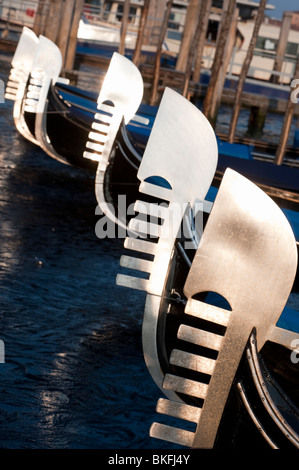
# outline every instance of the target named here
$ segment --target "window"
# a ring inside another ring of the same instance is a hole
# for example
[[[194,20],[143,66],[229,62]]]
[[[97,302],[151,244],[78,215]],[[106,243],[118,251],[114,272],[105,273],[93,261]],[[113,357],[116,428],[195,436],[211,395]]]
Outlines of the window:
[[[295,43],[288,42],[286,47],[286,51],[285,54],[287,55],[294,56],[296,57],[298,53],[298,45],[299,44]]]
[[[278,40],[270,38],[260,37],[258,37],[257,40],[256,45],[256,49],[262,49],[262,50],[275,52],[277,48],[277,46]]]

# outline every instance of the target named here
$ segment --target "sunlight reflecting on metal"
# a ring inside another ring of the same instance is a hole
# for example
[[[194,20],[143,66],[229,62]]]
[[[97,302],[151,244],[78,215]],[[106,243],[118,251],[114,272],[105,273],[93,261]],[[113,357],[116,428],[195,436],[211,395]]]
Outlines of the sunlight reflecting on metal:
[[[297,251],[295,238],[289,223],[280,208],[262,191],[247,179],[232,170],[227,169],[224,176],[185,284],[184,292],[188,300],[185,309],[185,314],[209,321],[209,325],[200,329],[181,324],[178,330],[178,339],[206,347],[218,353],[213,365],[204,361],[201,371],[210,376],[208,382],[192,381],[174,375],[169,382],[167,373],[163,385],[166,388],[203,399],[196,431],[192,437],[189,433],[188,445],[197,448],[213,448],[222,414],[240,361],[252,331],[256,330],[257,350],[259,351],[272,334],[273,329],[287,301],[293,285],[297,267]],[[226,298],[231,308],[230,312],[194,299],[195,295],[205,292],[215,292]],[[193,368],[193,361],[201,360],[206,356],[187,357],[183,350],[177,355],[185,360],[185,369]],[[184,431],[169,428],[168,433],[173,442],[184,442]],[[156,422],[151,431],[152,436],[164,439],[165,429]],[[215,334],[214,328],[217,324],[225,327],[224,334]]]
[[[55,83],[59,76],[62,65],[62,56],[60,51],[56,44],[51,41],[47,38],[43,36],[39,36],[39,41],[32,67],[28,89],[25,101],[25,111],[29,112],[40,113],[44,112],[46,100],[51,82]]]
[[[146,214],[156,213],[155,204],[147,204],[136,201],[136,209],[141,211],[135,218],[130,221],[129,228],[135,233],[139,233],[139,238],[128,237],[125,242],[125,246],[129,249],[139,253],[140,257],[122,257],[120,263],[124,267],[134,269],[140,272],[140,277],[123,274],[117,275],[117,284],[147,291],[142,334],[144,355],[147,366],[156,384],[161,388],[164,377],[159,362],[156,343],[157,325],[162,294],[179,229],[185,215],[181,210],[178,218],[165,216],[174,213],[178,206],[188,208],[185,212],[192,210],[196,204],[203,201],[210,186],[216,169],[218,157],[218,150],[214,131],[200,110],[176,92],[167,88],[164,93],[147,146],[138,171],[138,177],[141,181],[140,192],[153,197],[160,202],[167,202],[159,231],[158,244],[145,238],[156,232],[157,224],[151,223],[142,226],[146,228],[138,231],[143,206],[149,208]],[[166,188],[150,182],[152,177],[165,182]],[[153,255],[153,260],[145,264],[142,258],[146,254]],[[144,270],[149,272],[146,278]],[[170,391],[168,397],[174,394]]]
[[[111,210],[105,196],[105,173],[108,166],[114,143],[122,122],[127,123],[134,117],[143,97],[143,80],[139,70],[131,61],[118,53],[114,53],[113,55],[98,97],[97,103],[98,113],[95,114],[92,127],[83,157],[93,160],[98,162],[96,176],[95,189],[97,201],[99,206],[105,215],[116,224],[126,228],[126,224],[121,221]]]
[[[13,114],[15,125],[17,129],[25,138],[34,143],[37,143],[34,137],[29,130],[23,116],[23,100],[25,95],[28,78],[32,69],[34,59],[39,41],[34,32],[28,28],[24,27],[11,63],[12,67],[6,89],[5,98],[14,101]]]
[[[9,79],[7,84],[5,98],[8,99],[14,100],[23,98],[25,88],[28,77],[32,67],[35,53],[38,43],[38,39],[34,32],[28,28],[24,27],[15,51],[11,64],[12,67],[10,73]]]
[[[58,47],[51,41],[43,36],[40,36],[40,41],[35,58],[25,101],[24,111],[35,114],[35,122],[34,131],[36,142],[49,156],[65,164],[65,160],[55,151],[47,134],[47,123],[48,101],[47,99],[50,85],[62,80],[59,76],[62,65],[62,56]]]

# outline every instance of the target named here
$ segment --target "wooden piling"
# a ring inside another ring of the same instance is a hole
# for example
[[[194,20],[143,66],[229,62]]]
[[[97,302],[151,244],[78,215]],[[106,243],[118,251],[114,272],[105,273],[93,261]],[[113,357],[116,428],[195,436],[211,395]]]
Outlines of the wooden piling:
[[[198,14],[197,22],[195,32],[194,32],[188,56],[182,93],[183,97],[188,97],[188,91],[190,79],[194,65],[197,61],[197,71],[196,69],[197,76],[195,77],[193,71],[193,81],[199,81],[200,73],[199,60],[201,63],[201,59],[205,41],[206,35],[207,25],[207,21],[210,11],[212,0],[207,0],[206,2],[202,1],[200,7]]]
[[[204,101],[203,112],[207,118],[210,122],[212,126],[215,126],[217,115],[217,111],[213,105],[213,102],[220,74],[222,70],[224,62],[224,53],[228,37],[230,26],[235,9],[236,5],[236,0],[229,0],[227,9],[223,16],[220,33],[217,41],[217,45],[214,59],[211,72],[210,80],[206,96]]]
[[[237,24],[239,11],[236,7],[230,22],[230,24],[227,39],[225,46],[222,65],[219,71],[217,83],[211,103],[210,113],[211,117],[211,121],[213,125],[215,125],[221,102],[225,81],[230,60],[231,60],[232,52],[235,44],[237,31]]]
[[[246,55],[245,59],[242,66],[241,72],[239,76],[236,92],[234,104],[232,112],[232,116],[230,124],[230,128],[228,138],[228,142],[233,143],[237,122],[241,107],[242,95],[244,85],[252,59],[258,35],[258,33],[264,17],[264,13],[267,1],[268,0],[261,0],[257,14],[251,39]]]
[[[199,20],[204,2],[203,0],[190,0],[187,10],[180,48],[177,59],[176,66],[176,71],[186,71],[188,64],[188,58],[192,52],[192,44],[194,36]]]
[[[160,73],[161,55],[163,42],[164,40],[168,25],[169,18],[171,10],[173,4],[173,0],[168,0],[164,17],[159,42],[157,49],[155,60],[154,73],[152,86],[150,100],[150,105],[155,105],[157,98],[157,92]]]
[[[72,21],[76,0],[65,0],[63,6],[62,15],[63,21],[59,30],[57,40],[56,42],[61,52],[62,56],[63,65],[65,65],[66,56],[68,52],[70,36],[71,31]]]
[[[287,106],[282,127],[278,147],[276,153],[275,160],[275,164],[280,165],[284,162],[283,161],[286,149],[291,126],[295,108],[296,104],[298,105],[292,98],[293,91],[291,88],[289,99],[287,103]],[[299,78],[299,56],[298,54],[295,67],[294,78]]]
[[[163,20],[168,0],[150,0],[149,5],[148,14],[144,31],[144,44],[149,45],[159,46],[160,42],[161,34],[163,26]]]
[[[286,11],[283,16],[278,43],[273,71],[277,72],[281,72],[288,39],[288,37],[291,25],[292,16],[292,12]],[[280,78],[277,74],[272,74],[270,80],[273,83],[279,83]]]
[[[63,15],[63,0],[51,0],[50,2],[47,20],[45,26],[45,30],[44,34],[48,39],[52,41],[56,44],[59,33],[61,26]]]
[[[33,27],[33,31],[37,36],[41,35],[45,35],[45,28],[47,19],[49,16],[49,0],[39,0],[37,9],[36,13]]]
[[[144,0],[144,1],[141,18],[140,21],[138,34],[134,52],[132,60],[135,65],[138,66],[140,62],[141,52],[145,30],[146,21],[148,14],[149,8],[149,4],[150,0]]]
[[[125,42],[129,17],[130,7],[130,0],[124,0],[123,14],[122,19],[120,35],[120,40],[118,52],[123,55],[125,54]]]
[[[250,109],[250,114],[248,122],[247,135],[248,136],[259,139],[262,135],[265,122],[267,114],[267,110],[268,110],[267,106],[256,106],[252,105]],[[228,138],[228,142],[232,143],[234,141],[229,139]]]
[[[84,5],[84,0],[76,0],[74,6],[73,15],[70,30],[69,40],[68,47],[65,59],[65,63],[64,65],[66,69],[72,70],[74,67],[75,58],[76,54],[77,43],[77,39],[79,24],[81,18]]]
[[[201,68],[202,64],[202,60],[207,33],[209,21],[209,17],[212,4],[212,0],[206,0],[205,4],[206,4],[201,20],[201,26],[200,24],[201,32],[197,44],[195,44],[196,55],[195,59],[193,75],[193,82],[199,82],[200,78]]]

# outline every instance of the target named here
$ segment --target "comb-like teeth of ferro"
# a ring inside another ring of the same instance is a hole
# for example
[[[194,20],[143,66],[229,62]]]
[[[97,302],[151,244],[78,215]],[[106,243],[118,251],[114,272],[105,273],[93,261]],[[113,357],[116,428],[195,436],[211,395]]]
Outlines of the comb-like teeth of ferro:
[[[136,200],[134,207],[134,211],[140,214],[135,217],[131,219],[128,225],[128,228],[141,237],[158,238],[161,236],[161,232],[163,229],[163,225],[164,221],[167,216],[168,207],[163,206],[159,204],[144,202],[145,201]],[[150,221],[144,220],[143,216],[150,217]],[[160,225],[159,220],[162,220]]]
[[[109,132],[111,132],[114,116],[113,112],[115,108],[111,103],[111,105],[103,103],[99,106],[102,113],[96,113],[94,117],[94,121],[92,124],[92,129],[88,136],[89,140],[87,141],[86,146],[87,150],[83,153],[83,157],[91,160],[100,162],[101,161],[105,146],[107,143],[109,136]]]
[[[150,273],[151,269],[152,261],[144,260],[145,259],[136,258],[125,255],[121,257],[120,264],[121,266],[126,267],[132,269]]]
[[[38,110],[37,109],[43,84],[43,80],[44,76],[43,72],[38,70],[39,71],[35,71],[31,74],[25,101],[25,108],[24,106],[25,111],[34,113]]]
[[[198,382],[194,380],[188,379],[170,374],[166,374],[164,379],[163,386],[166,390],[170,390],[197,398],[203,399],[207,396],[208,385],[204,383]]]
[[[148,240],[144,240],[127,237],[125,240],[124,245],[125,248],[138,252],[153,255],[155,255],[157,248],[157,244],[149,241]]]
[[[198,420],[200,419],[201,409],[197,407],[177,402],[178,403],[165,399],[158,399],[156,411],[161,414],[193,423],[197,424]],[[188,447],[192,447],[194,436],[194,432],[159,423],[153,423],[150,430],[150,436],[156,438],[164,440]]]
[[[156,203],[150,203],[138,200],[134,204],[134,209],[138,214],[135,218],[131,219],[128,225],[129,229],[143,239],[130,237],[126,238],[124,246],[129,249],[147,255],[154,255],[154,261],[145,260],[141,258],[125,256],[121,256],[120,263],[121,266],[141,272],[151,274],[154,265],[156,255],[158,256],[160,239],[157,243],[149,241],[150,238],[158,239],[162,236],[164,225],[168,210],[167,203],[164,202],[160,204]],[[150,283],[150,279],[141,279],[130,275],[118,274],[117,279],[117,284],[122,286],[129,287],[140,290],[148,290]],[[150,189],[149,193],[156,196],[155,187],[160,194],[160,187],[150,184]],[[150,221],[144,220],[141,215],[145,215],[150,217]],[[169,198],[169,191],[167,188],[168,193],[167,197]],[[167,194],[163,192],[164,197]]]
[[[163,388],[188,396],[198,398],[204,403],[208,393],[210,381],[217,366],[217,356],[225,340],[226,327],[224,333],[220,334],[208,331],[209,327],[205,326],[206,329],[195,328],[185,324],[181,324],[178,330],[177,336],[179,340],[192,344],[196,347],[200,346],[200,353],[187,351],[177,348],[172,350],[169,361],[171,365],[180,368],[182,375],[188,375],[187,371],[195,372],[199,373],[201,378],[196,380],[168,373],[164,376]],[[214,327],[222,329],[228,325],[230,315],[229,311],[192,299],[187,302],[185,310],[185,314],[189,315],[204,321],[206,325],[214,325]],[[195,436],[195,432],[159,423],[153,423],[150,432],[150,436],[185,446],[193,447],[193,441]],[[197,426],[200,426],[200,418],[202,414],[202,404],[197,407],[188,408],[189,406],[173,401],[168,401],[171,403],[166,406],[157,405],[157,412],[189,421],[196,422]],[[191,415],[195,419],[189,419]]]
[[[208,375],[212,375],[215,367],[215,360],[210,358],[205,357],[185,351],[175,349],[171,351],[170,360],[170,364],[183,368],[189,369],[194,371],[203,373]]]
[[[148,255],[155,255],[157,248],[157,244],[146,240],[138,239],[127,237],[124,244],[125,248],[141,253]],[[120,265],[128,268],[137,270],[143,273],[147,273],[151,272],[152,266],[153,261],[145,260],[141,258],[135,258],[126,256],[122,256],[120,260]],[[130,288],[146,291],[148,290],[149,283],[148,279],[141,278],[123,274],[117,274],[117,284]]]
[[[8,81],[6,86],[5,93],[5,99],[14,100],[12,101],[16,100],[18,89],[24,78],[24,73],[20,70],[16,68],[12,68],[10,72]]]
[[[197,407],[177,402],[177,403],[165,398],[158,399],[156,410],[158,413],[163,414],[192,422],[197,423],[200,416],[201,409]]]
[[[194,433],[190,431],[159,423],[154,422],[150,429],[150,437],[151,437],[187,447],[192,447],[193,442],[194,438]]]

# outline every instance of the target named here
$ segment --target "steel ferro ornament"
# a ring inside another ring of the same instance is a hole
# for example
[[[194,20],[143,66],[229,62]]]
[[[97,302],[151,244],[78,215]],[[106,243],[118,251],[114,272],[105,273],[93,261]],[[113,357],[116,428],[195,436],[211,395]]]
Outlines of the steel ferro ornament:
[[[140,272],[138,277],[121,273],[117,277],[117,284],[146,291],[147,293],[142,332],[142,338],[145,361],[154,381],[162,389],[164,374],[156,341],[160,311],[164,286],[176,248],[177,237],[183,220],[190,221],[197,205],[201,206],[205,210],[205,198],[215,173],[218,159],[217,141],[213,130],[206,118],[194,105],[173,90],[166,88],[162,98],[154,124],[137,175],[141,182],[139,190],[148,200],[136,201],[135,208],[137,216],[128,223],[133,235],[125,239],[125,247],[135,252],[133,256],[121,256],[121,266]],[[168,396],[179,399],[175,392],[169,391]],[[144,220],[144,214],[150,217],[150,221]]]
[[[32,115],[31,119],[35,123],[31,125],[34,129],[31,141],[38,145],[49,155],[61,162],[61,160],[53,148],[46,131],[46,124],[48,112],[48,94],[51,84],[55,85],[55,83],[64,79],[59,77],[62,66],[62,55],[60,50],[56,44],[44,36],[40,35],[29,78],[29,82],[24,99],[23,110],[23,121],[24,119],[24,113],[28,113]]]
[[[181,375],[166,374],[163,383],[163,388],[201,400],[200,406],[192,406],[162,399],[158,404],[157,411],[197,423],[195,432],[183,429],[174,428],[158,423],[153,424],[150,432],[151,436],[195,448],[213,448],[226,402],[242,356],[253,331],[256,335],[256,348],[259,352],[267,340],[275,338],[279,342],[276,324],[286,303],[292,288],[297,268],[297,255],[296,242],[289,223],[280,209],[269,197],[250,181],[228,168],[225,173],[187,278],[184,289],[187,300],[185,315],[177,331],[178,343],[182,345],[171,352],[170,362],[184,370],[194,370],[205,375],[205,380],[190,380]],[[230,307],[223,309],[195,299],[199,293],[216,292],[226,299]],[[216,352],[215,358],[201,354],[191,354],[183,348],[187,342]],[[191,317],[204,321],[204,326],[198,327],[188,324]],[[222,331],[215,333],[215,326],[222,327]]]
[[[116,137],[123,121],[126,125],[135,116],[143,96],[143,80],[139,70],[132,61],[117,53],[114,53],[111,60],[103,83],[98,97],[97,104],[98,112],[95,114],[88,140],[86,144],[86,150],[83,154],[84,157],[98,162],[95,185],[96,196],[99,206],[105,215],[117,225],[122,226],[126,229],[126,223],[121,216],[116,217],[109,205],[105,191],[105,181],[106,171],[110,163],[111,154]]]
[[[26,27],[24,27],[16,48],[11,64],[11,68],[8,82],[6,87],[5,98],[14,101],[13,114],[14,122],[17,129],[25,138],[36,144],[36,140],[29,130],[25,122],[23,115],[23,100],[25,95],[28,79],[32,70],[35,55],[38,47],[39,40],[33,31]]]

